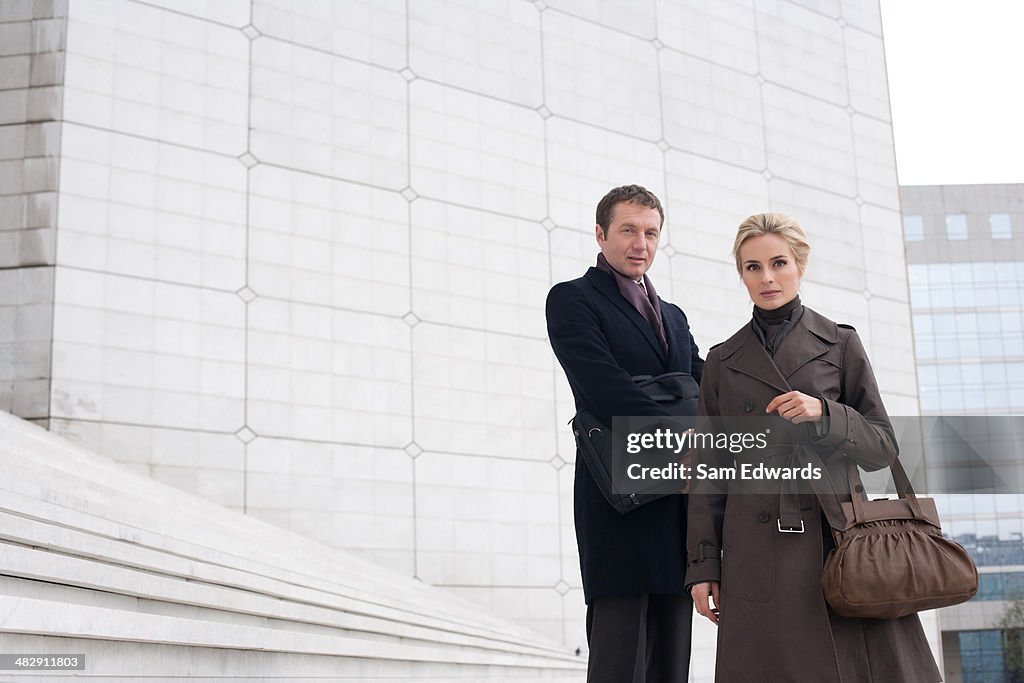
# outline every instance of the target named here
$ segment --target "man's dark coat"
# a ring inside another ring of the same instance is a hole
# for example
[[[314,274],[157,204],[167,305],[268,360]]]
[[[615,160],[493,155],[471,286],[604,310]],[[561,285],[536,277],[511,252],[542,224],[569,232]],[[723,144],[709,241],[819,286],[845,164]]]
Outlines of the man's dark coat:
[[[690,373],[699,384],[703,365],[681,308],[660,300],[662,318],[668,345],[667,358],[648,321],[621,295],[613,276],[592,266],[583,277],[556,285],[549,293],[546,308],[547,326],[551,345],[568,378],[578,408],[587,408],[609,426],[613,416],[661,416],[669,413],[634,384],[631,377],[679,371]],[[642,594],[684,594],[686,503],[684,495],[668,495],[624,515],[615,511],[603,497],[587,467],[577,453],[574,492],[574,515],[586,603],[600,597]]]

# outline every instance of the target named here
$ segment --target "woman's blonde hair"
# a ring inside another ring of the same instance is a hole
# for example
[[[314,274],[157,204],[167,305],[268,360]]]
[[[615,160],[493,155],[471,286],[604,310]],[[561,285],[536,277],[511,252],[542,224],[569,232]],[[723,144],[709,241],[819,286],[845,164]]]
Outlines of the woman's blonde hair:
[[[766,234],[776,234],[785,239],[792,251],[797,264],[802,271],[806,268],[810,246],[805,232],[796,219],[790,216],[780,213],[763,213],[752,215],[745,219],[738,228],[732,251],[736,263],[737,271],[742,275],[742,265],[740,259],[740,249],[743,243],[748,239]]]

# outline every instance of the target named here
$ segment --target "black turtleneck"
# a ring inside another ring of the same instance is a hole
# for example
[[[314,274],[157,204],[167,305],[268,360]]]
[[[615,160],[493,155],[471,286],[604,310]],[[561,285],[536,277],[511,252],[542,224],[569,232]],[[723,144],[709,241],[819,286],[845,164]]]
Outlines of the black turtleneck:
[[[753,310],[753,329],[770,355],[774,356],[788,332],[800,319],[803,314],[803,307],[798,294],[790,301],[776,309],[768,310],[755,306]]]

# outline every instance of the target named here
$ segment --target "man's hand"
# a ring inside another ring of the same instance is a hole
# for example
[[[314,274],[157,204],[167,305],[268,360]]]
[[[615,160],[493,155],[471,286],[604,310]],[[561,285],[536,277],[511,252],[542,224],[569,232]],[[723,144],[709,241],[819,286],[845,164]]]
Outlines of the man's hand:
[[[704,582],[691,585],[691,595],[697,612],[717,625],[719,622],[719,613],[721,605],[720,598],[720,588],[718,582]],[[714,601],[712,605],[708,598]]]
[[[823,414],[821,399],[809,396],[799,391],[792,391],[775,397],[766,408],[766,413],[778,412],[780,416],[796,424],[809,421],[820,422]]]

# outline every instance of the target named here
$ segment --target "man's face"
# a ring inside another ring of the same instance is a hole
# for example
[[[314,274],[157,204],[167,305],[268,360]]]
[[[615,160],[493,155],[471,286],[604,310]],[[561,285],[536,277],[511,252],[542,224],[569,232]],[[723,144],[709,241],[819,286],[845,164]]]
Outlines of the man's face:
[[[596,239],[601,251],[613,269],[634,280],[640,279],[652,265],[660,239],[661,229],[661,216],[656,209],[627,202],[619,202],[613,208],[612,214],[606,238],[600,226],[596,225]]]

